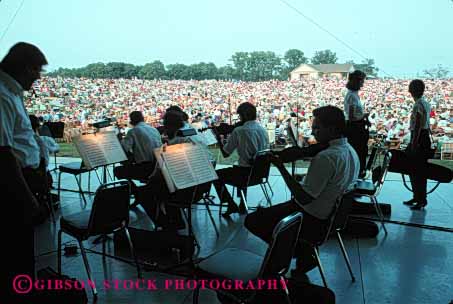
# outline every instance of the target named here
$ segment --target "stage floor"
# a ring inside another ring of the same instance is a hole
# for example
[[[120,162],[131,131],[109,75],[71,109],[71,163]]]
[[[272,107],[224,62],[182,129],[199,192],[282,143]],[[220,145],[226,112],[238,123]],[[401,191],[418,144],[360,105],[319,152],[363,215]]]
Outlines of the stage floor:
[[[453,233],[387,223],[388,235],[381,231],[376,239],[357,239],[344,236],[345,245],[350,257],[356,281],[352,283],[341,253],[335,239],[330,240],[320,248],[321,257],[329,286],[336,294],[337,303],[449,303],[453,298]],[[443,184],[433,193],[428,196],[429,203],[425,211],[412,211],[401,203],[410,198],[410,192],[403,187],[400,175],[389,173],[378,200],[393,205],[390,220],[450,228],[453,228],[453,184]],[[221,236],[217,238],[204,206],[196,205],[193,210],[193,225],[195,234],[201,246],[198,256],[203,257],[226,247],[238,247],[263,255],[267,245],[247,231],[243,226],[244,216],[235,215],[228,221],[218,216],[219,212],[218,206],[211,206]],[[37,269],[50,266],[56,269],[57,256],[55,250],[57,245],[58,219],[61,214],[67,215],[81,211],[84,204],[78,193],[63,191],[61,206],[56,213],[57,220],[54,224],[50,219],[36,228],[36,243]],[[98,303],[192,303],[192,290],[119,290],[99,288],[99,296]],[[88,253],[88,257],[95,281],[100,283],[104,280],[136,280],[136,270],[134,266],[111,258],[103,259],[99,254]],[[87,280],[82,258],[80,254],[63,258],[63,273],[81,280]],[[289,198],[290,194],[278,172],[272,168],[270,182],[274,191],[273,204],[284,202]],[[141,207],[130,210],[131,219],[130,226],[145,229],[152,229],[152,225]],[[259,187],[253,187],[248,194],[249,206],[265,205],[265,199]],[[183,279],[183,277],[157,272],[144,272],[144,278],[162,282],[166,280]],[[219,303],[213,291],[202,291],[200,295],[200,303]],[[62,174],[62,187],[76,189],[75,179],[71,176]],[[319,273],[316,269],[307,274],[314,284],[322,285]],[[85,242],[85,247],[101,252],[101,244],[94,245],[91,239]],[[91,180],[92,189],[96,189],[99,182],[94,174]],[[113,241],[108,241],[107,252],[114,255]],[[77,159],[59,158],[58,163],[77,161]],[[63,243],[75,241],[63,233]],[[87,187],[86,176],[83,177],[83,188]],[[93,196],[87,196],[89,202],[88,209]],[[91,290],[86,291],[91,300]]]

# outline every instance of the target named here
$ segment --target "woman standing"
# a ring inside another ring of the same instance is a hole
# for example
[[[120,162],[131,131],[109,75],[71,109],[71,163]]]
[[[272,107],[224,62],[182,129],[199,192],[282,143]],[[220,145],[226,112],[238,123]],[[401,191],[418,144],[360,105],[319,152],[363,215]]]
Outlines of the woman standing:
[[[359,177],[363,177],[365,175],[366,163],[366,158],[368,154],[369,127],[369,123],[358,94],[358,91],[363,87],[366,76],[366,74],[359,70],[357,70],[349,74],[348,80],[346,87],[348,90],[344,100],[344,109],[346,121],[347,121],[346,136],[350,145],[355,149],[359,157],[360,163],[360,173]]]
[[[409,92],[414,100],[415,101],[410,118],[410,125],[411,137],[409,146],[407,151],[412,163],[417,164],[414,170],[410,176],[412,185],[413,197],[411,200],[404,202],[405,205],[412,205],[411,210],[419,210],[423,208],[427,205],[427,161],[430,157],[431,145],[429,124],[430,104],[425,100],[424,95],[425,85],[422,80],[417,79],[410,82],[409,87]]]

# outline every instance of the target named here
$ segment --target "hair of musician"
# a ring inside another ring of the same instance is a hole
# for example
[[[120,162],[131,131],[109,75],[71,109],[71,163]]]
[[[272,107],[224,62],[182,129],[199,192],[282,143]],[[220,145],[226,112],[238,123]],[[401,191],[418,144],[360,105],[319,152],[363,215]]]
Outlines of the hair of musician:
[[[34,67],[38,66],[41,67],[48,64],[47,60],[42,52],[39,48],[34,45],[27,43],[23,42],[19,42],[10,48],[8,52],[5,56],[0,63],[0,68],[8,72],[22,72],[28,68]]]
[[[343,111],[339,108],[334,106],[329,105],[317,108],[313,111],[313,116],[318,119],[322,126],[327,127],[332,127],[338,131],[338,135],[344,135],[346,127],[345,116]]]
[[[249,102],[245,102],[241,104],[240,104],[237,109],[237,113],[240,115],[241,119],[241,120],[246,121],[256,120],[256,108],[254,105]]]
[[[131,125],[135,126],[136,125],[140,123],[140,122],[144,122],[144,117],[141,111],[134,111],[132,112],[131,112],[129,116],[130,116],[130,121]]]
[[[423,81],[419,79],[414,79],[416,80],[412,80],[409,85],[409,91],[415,98],[419,98],[422,96],[423,96],[425,89],[425,85]]]
[[[183,112],[175,110],[169,110],[171,111],[166,111],[163,118],[163,125],[168,129],[174,130],[178,130],[184,126],[184,119]]]
[[[353,71],[355,72],[350,73],[348,77],[348,81],[346,85],[346,88],[353,91],[358,91],[360,88],[360,82],[364,80],[366,78],[366,74],[362,71],[358,70]]]
[[[29,115],[30,122],[33,130],[34,131],[38,130],[40,126],[40,122],[39,118],[35,115],[31,114],[32,115]]]
[[[171,111],[176,111],[182,113],[183,117],[184,122],[189,120],[189,117],[187,113],[182,110],[179,106],[175,105],[171,106],[166,109],[166,112]]]

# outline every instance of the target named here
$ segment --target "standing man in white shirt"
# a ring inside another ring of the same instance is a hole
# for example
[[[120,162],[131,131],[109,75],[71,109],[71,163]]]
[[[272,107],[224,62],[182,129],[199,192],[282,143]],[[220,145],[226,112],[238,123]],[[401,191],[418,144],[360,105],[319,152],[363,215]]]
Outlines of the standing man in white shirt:
[[[411,137],[409,146],[407,151],[413,163],[415,164],[413,173],[410,175],[413,193],[413,198],[410,200],[403,203],[406,205],[411,205],[411,210],[419,210],[423,208],[427,205],[427,164],[428,158],[433,156],[429,155],[431,147],[429,118],[430,110],[430,106],[424,97],[425,85],[422,80],[416,79],[409,84],[409,92],[415,101],[410,118],[410,125]]]
[[[0,176],[2,187],[5,193],[10,193],[9,200],[2,204],[2,211],[4,216],[1,222],[1,230],[13,232],[5,234],[12,236],[6,240],[10,250],[5,250],[1,266],[2,271],[1,280],[2,286],[5,286],[6,296],[2,300],[9,303],[17,303],[24,300],[23,295],[16,295],[12,289],[12,281],[16,275],[29,275],[30,279],[34,279],[34,233],[32,219],[32,214],[37,206],[36,198],[32,195],[28,185],[23,181],[40,165],[40,150],[34,138],[34,134],[23,100],[23,92],[31,89],[33,83],[40,78],[43,66],[48,63],[44,55],[36,46],[21,42],[14,45],[0,63],[0,141],[2,169]],[[15,298],[11,301],[7,296]]]

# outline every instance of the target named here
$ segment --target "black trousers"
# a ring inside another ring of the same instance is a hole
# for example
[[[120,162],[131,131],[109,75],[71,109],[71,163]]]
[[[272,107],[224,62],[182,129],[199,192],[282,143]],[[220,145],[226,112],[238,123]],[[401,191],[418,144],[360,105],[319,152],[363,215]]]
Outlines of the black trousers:
[[[135,196],[136,200],[144,209],[147,214],[156,226],[168,229],[176,228],[181,230],[185,224],[181,214],[180,208],[173,206],[165,206],[165,214],[161,208],[161,204],[168,202],[172,195],[169,191],[164,178],[162,175],[160,170],[158,170],[155,175],[151,177],[146,185],[137,189]],[[189,192],[184,195],[189,198],[193,197]]]
[[[369,131],[364,120],[360,121],[354,122],[349,122],[346,130],[346,134],[349,144],[354,148],[358,155],[360,162],[360,170],[361,174],[365,172],[366,166],[366,159],[368,155],[368,149]]]
[[[426,202],[427,192],[428,158],[429,153],[431,146],[431,142],[429,134],[429,130],[421,130],[418,142],[415,148],[409,148],[407,152],[411,163],[415,164],[413,172],[410,176],[411,183],[413,192],[413,197],[418,203],[422,203]],[[415,134],[411,133],[411,142],[414,135]]]
[[[245,227],[251,232],[267,243],[271,242],[273,231],[276,226],[283,218],[296,212],[303,212],[301,208],[293,201],[290,201],[267,208],[260,208],[255,212],[248,215],[245,220]],[[328,226],[328,220],[321,220],[307,213],[303,213],[303,217],[302,226],[295,252],[295,257],[301,259],[302,261],[307,258],[311,258],[313,252],[313,248],[309,244],[317,243],[323,240],[327,232]]]
[[[233,167],[215,170],[218,176],[218,180],[214,181],[214,185],[219,198],[221,202],[227,202],[230,209],[235,203],[231,195],[228,191],[225,185],[232,185],[237,186],[243,185],[243,187],[238,187],[246,191],[246,187],[251,169],[251,167],[247,167],[233,166]]]
[[[33,279],[35,270],[34,257],[34,230],[32,222],[33,202],[33,196],[29,189],[23,177],[23,173],[10,149],[6,147],[0,147],[0,181],[0,189],[4,198],[8,198],[2,205],[2,211],[3,217],[0,223],[0,228],[3,232],[4,244],[3,256],[0,262],[0,283],[2,287],[0,293],[0,297],[4,303],[32,303],[32,300],[28,299],[26,295],[18,294],[14,291],[13,284],[14,278],[18,275],[26,275]]]

